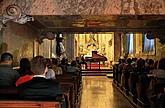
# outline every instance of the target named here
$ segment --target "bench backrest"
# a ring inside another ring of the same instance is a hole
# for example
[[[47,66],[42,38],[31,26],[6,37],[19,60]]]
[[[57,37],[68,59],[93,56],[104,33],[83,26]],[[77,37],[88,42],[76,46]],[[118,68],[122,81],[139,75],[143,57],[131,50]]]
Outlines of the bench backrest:
[[[59,102],[55,102],[41,101],[27,101],[13,100],[14,101],[10,100],[1,100],[0,103],[0,108],[61,108],[61,106]]]

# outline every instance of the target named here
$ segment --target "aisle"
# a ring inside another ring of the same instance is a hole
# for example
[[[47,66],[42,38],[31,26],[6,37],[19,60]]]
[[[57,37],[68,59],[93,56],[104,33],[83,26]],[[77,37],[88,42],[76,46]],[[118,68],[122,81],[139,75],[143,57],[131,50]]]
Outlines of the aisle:
[[[82,96],[81,107],[79,108],[133,108],[133,107],[124,97],[115,87],[113,87],[112,83],[112,79],[109,79],[105,76],[84,76],[83,79],[83,89]]]

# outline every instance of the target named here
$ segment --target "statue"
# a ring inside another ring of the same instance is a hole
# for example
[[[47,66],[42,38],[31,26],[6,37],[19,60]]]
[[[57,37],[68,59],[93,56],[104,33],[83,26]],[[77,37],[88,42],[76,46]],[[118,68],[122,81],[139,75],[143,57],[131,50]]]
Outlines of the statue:
[[[97,44],[95,37],[94,39],[94,34],[91,34],[90,36],[90,40],[88,41],[86,45],[86,50],[87,48],[88,54],[86,55],[92,55],[92,51],[98,51],[98,42]]]
[[[60,35],[58,34],[57,33],[56,42],[57,42],[56,47],[56,53],[57,57],[59,57],[61,61],[63,58],[66,58],[66,53],[63,43],[63,38],[58,36]]]

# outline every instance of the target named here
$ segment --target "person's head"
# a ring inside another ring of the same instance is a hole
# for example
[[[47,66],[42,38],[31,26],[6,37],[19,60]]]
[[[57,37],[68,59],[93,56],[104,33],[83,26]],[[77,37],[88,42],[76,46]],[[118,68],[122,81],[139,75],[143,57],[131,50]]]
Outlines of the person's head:
[[[51,59],[47,58],[46,59],[47,63],[47,67],[50,68],[52,67],[52,63]]]
[[[31,61],[31,71],[36,75],[45,75],[48,69],[47,67],[47,63],[46,59],[42,56],[38,56],[34,57]]]
[[[72,66],[76,67],[77,65],[77,63],[74,59],[71,63],[71,67]]]
[[[133,63],[134,62],[137,62],[137,58],[132,58]]]
[[[158,61],[155,61],[154,65],[154,69],[158,69]]]
[[[66,63],[66,59],[64,58],[62,58],[61,63],[63,65],[67,64]]]
[[[165,58],[163,58],[159,61],[158,68],[158,69],[162,69],[165,70]]]
[[[58,65],[58,60],[55,58],[51,58],[53,66],[54,65]]]
[[[11,65],[13,61],[13,55],[9,53],[3,53],[1,56],[1,63],[5,63]]]
[[[127,61],[128,64],[131,64],[132,60],[131,58],[128,58]]]
[[[31,65],[30,67],[30,62],[28,58],[22,58],[20,61],[20,68],[23,69],[30,69]]]
[[[153,65],[154,64],[154,60],[153,59],[149,59],[148,62],[149,65]]]
[[[125,59],[121,59],[121,63],[125,63],[126,60]]]
[[[142,69],[143,68],[145,67],[145,60],[141,58],[137,60],[137,67]]]

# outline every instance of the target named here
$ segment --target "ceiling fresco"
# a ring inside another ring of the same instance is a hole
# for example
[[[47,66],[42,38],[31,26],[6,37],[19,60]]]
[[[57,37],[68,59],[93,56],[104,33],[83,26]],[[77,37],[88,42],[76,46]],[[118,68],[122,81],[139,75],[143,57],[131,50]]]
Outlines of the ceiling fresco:
[[[40,30],[61,31],[67,31],[75,29],[75,30],[79,30],[86,31],[86,29],[94,29],[95,31],[102,30],[108,31],[112,31],[116,29],[133,29],[137,30],[146,29],[151,29],[149,30],[157,29],[164,30],[165,26],[165,0],[0,0],[0,5],[2,5],[0,8],[0,12],[2,15],[6,8],[12,4],[17,5],[22,10],[22,14],[29,15],[34,17],[34,21],[29,23],[29,24],[33,25]]]
[[[152,15],[154,14],[161,15],[159,14],[164,15],[165,13],[165,0],[0,0],[1,10],[1,14],[5,11],[6,7],[7,7],[12,4],[16,4],[28,15],[126,15],[124,14],[133,15]]]

